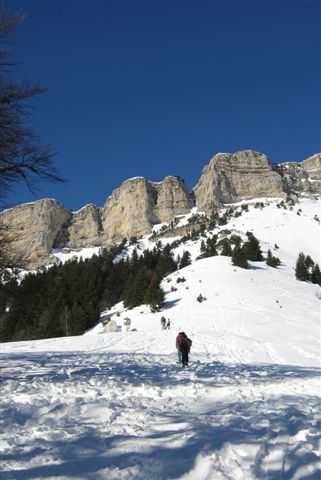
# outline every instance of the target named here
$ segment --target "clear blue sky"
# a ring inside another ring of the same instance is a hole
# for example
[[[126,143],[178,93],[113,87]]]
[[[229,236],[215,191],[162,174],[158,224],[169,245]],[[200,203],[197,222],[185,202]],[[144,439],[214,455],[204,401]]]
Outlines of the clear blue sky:
[[[22,10],[28,15],[17,31],[13,46],[16,78],[37,82],[48,88],[48,93],[34,103],[33,124],[41,139],[53,145],[57,153],[56,162],[59,171],[69,182],[61,185],[41,183],[35,198],[23,188],[16,189],[8,201],[14,203],[48,196],[57,198],[69,208],[76,209],[90,201],[102,207],[107,196],[126,178],[138,175],[157,181],[170,174],[182,176],[190,188],[194,185],[203,167],[214,153],[249,148],[253,148],[269,155],[273,162],[301,160],[320,150],[320,0],[210,0],[94,0],[90,2],[82,0],[11,0],[8,4],[12,10]]]

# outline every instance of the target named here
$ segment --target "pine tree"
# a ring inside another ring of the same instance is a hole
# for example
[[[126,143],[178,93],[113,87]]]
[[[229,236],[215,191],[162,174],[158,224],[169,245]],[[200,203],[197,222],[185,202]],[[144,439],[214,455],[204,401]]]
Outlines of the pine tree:
[[[250,232],[247,232],[247,236],[248,238],[247,242],[244,243],[243,248],[246,254],[246,256],[248,260],[257,261],[262,261],[264,260],[258,239]]]
[[[236,247],[240,247],[241,245],[242,240],[240,236],[235,234],[234,234],[232,235],[231,235],[230,239],[230,243],[236,246]]]
[[[317,284],[321,286],[321,272],[318,264],[315,264],[312,271],[311,278],[312,283]]]
[[[266,264],[274,268],[277,268],[281,263],[280,259],[277,257],[272,255],[271,250],[268,250],[266,262]]]
[[[147,289],[145,293],[144,299],[144,303],[150,306],[151,311],[153,312],[158,311],[161,307],[164,301],[164,292],[160,286],[155,275],[154,275],[151,280]]]
[[[232,256],[232,261],[233,265],[238,266],[245,269],[249,268],[249,266],[247,258],[246,253],[243,248],[244,247],[240,247],[236,246],[234,249]]]
[[[145,291],[148,284],[148,276],[147,278],[145,267],[139,270],[136,274],[130,277],[127,284],[125,296],[124,301],[124,305],[128,308],[132,308],[139,305],[143,303],[144,299]]]
[[[226,256],[232,256],[232,249],[229,241],[226,237],[225,239],[223,239],[221,243],[222,247],[221,255]]]
[[[313,279],[312,278],[312,275],[314,268],[315,263],[314,262],[311,257],[312,256],[307,255],[305,259],[305,265],[309,274],[309,280]]]
[[[305,255],[301,252],[298,257],[296,264],[295,271],[296,278],[301,281],[308,281],[309,279],[309,272],[306,266],[305,259]]]
[[[181,269],[191,264],[191,255],[189,251],[184,251],[180,262],[179,267]]]

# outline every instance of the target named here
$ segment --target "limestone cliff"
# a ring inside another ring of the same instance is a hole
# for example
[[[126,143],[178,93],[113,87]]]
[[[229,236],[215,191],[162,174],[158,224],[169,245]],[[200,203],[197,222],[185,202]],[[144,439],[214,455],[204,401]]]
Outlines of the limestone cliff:
[[[62,242],[62,246],[70,248],[79,248],[91,246],[99,246],[102,242],[102,234],[101,213],[99,208],[92,204],[90,204],[81,208],[80,210],[73,212],[68,223],[65,227],[65,241]]]
[[[56,239],[63,226],[69,219],[71,214],[58,202],[53,199],[44,199],[32,203],[24,204],[2,212],[0,220],[2,238],[4,238],[6,247],[6,253],[14,264],[24,265],[28,267],[36,268],[44,263],[50,251],[53,247]]]
[[[197,184],[193,190],[195,196],[196,204],[199,209],[208,213],[216,209],[221,205],[255,197],[280,197],[284,195],[281,177],[277,172],[273,171],[271,163],[267,156],[261,153],[251,150],[245,150],[234,153],[219,153],[214,156],[203,170],[202,174]]]
[[[305,194],[321,194],[321,154],[316,154],[301,162],[287,162],[275,165],[275,168],[282,177],[283,188],[286,193]]]
[[[153,225],[164,222],[168,222],[173,219],[176,215],[188,212],[191,206],[189,194],[182,180],[178,177],[168,176],[161,182],[150,182],[143,178],[139,177],[127,180],[117,189],[113,191],[112,195],[108,198],[103,211],[102,218],[102,222],[104,233],[104,244],[109,245],[126,238],[142,235],[150,231]]]
[[[102,209],[90,204],[75,212],[67,211],[57,200],[45,199],[6,210],[0,214],[0,235],[4,240],[6,251],[13,264],[23,264],[28,268],[35,268],[45,263],[52,247],[65,247],[75,249],[90,246],[110,246],[127,238],[140,236],[150,232],[154,224],[170,223],[176,216],[187,213],[194,204],[201,210],[209,214],[224,204],[257,197],[282,197],[290,193],[310,195],[321,194],[321,154],[317,154],[301,162],[290,162],[272,166],[266,155],[248,149],[235,153],[217,153],[203,170],[202,174],[191,196],[187,190],[183,180],[179,177],[169,176],[160,182],[154,182],[138,177],[127,180],[114,190]]]

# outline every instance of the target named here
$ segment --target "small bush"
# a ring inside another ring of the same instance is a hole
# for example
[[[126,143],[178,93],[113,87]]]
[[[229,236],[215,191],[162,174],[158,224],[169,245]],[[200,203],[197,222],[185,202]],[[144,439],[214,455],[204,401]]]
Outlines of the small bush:
[[[196,300],[200,303],[201,303],[206,300],[207,300],[206,297],[205,297],[200,293],[197,298]]]
[[[177,285],[178,283],[182,283],[186,282],[186,281],[185,277],[178,277],[176,281]]]

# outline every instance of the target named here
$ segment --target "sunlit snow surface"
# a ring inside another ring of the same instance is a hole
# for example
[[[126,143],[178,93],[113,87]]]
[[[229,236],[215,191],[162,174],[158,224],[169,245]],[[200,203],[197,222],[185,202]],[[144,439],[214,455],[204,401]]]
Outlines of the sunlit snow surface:
[[[232,228],[242,233],[252,229],[266,249],[278,244],[280,250],[274,251],[284,263],[277,271],[261,263],[253,263],[250,270],[235,269],[227,257],[215,257],[196,261],[190,266],[169,276],[162,284],[167,294],[164,311],[153,314],[144,306],[126,312],[121,305],[115,305],[113,318],[123,331],[104,335],[101,324],[84,336],[0,345],[1,396],[0,401],[0,479],[215,480],[282,479],[307,480],[320,479],[321,420],[320,377],[320,288],[314,285],[295,281],[293,268],[300,250],[318,260],[320,253],[319,225],[313,218],[319,211],[319,203],[305,200],[291,212],[272,205],[262,210],[252,208],[223,228]],[[190,366],[184,370],[176,363],[175,338],[178,330],[185,330],[193,341]],[[190,242],[177,248],[177,254],[188,248],[194,259],[199,253],[199,242]],[[160,330],[161,315],[171,318],[172,330]],[[131,317],[131,332],[124,331],[124,317]],[[202,304],[195,300],[199,293],[207,298]],[[179,276],[187,280],[183,283],[175,283]],[[145,238],[141,243],[147,247],[150,242]],[[299,207],[302,215],[295,214]]]

